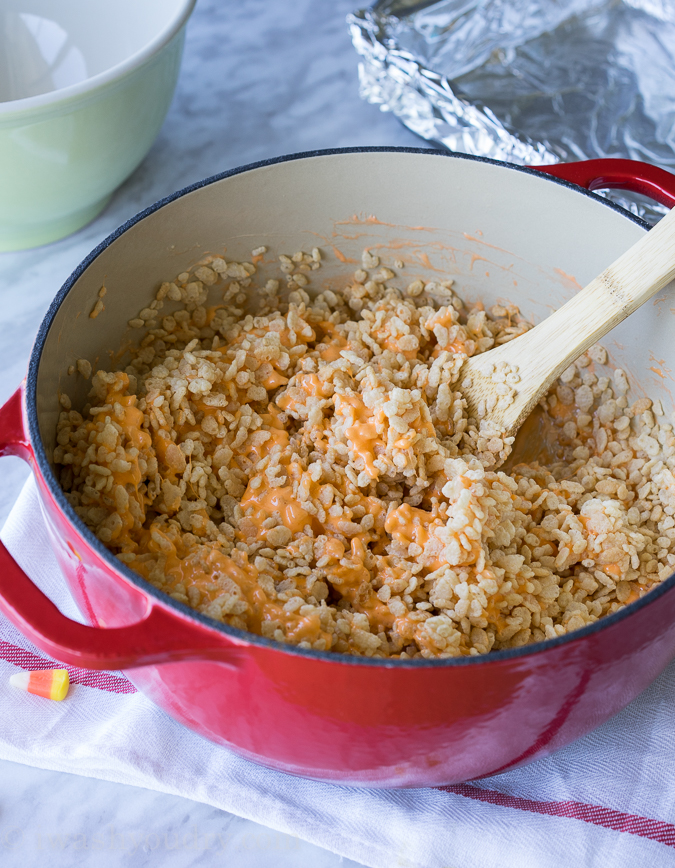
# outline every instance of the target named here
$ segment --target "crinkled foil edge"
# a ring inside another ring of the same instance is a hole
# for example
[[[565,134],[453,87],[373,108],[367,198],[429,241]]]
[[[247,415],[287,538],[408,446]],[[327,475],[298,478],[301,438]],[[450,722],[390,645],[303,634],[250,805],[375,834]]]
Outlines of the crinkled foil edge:
[[[453,151],[494,158],[519,164],[541,165],[559,162],[559,158],[543,144],[508,130],[486,106],[469,102],[460,95],[445,76],[424,67],[409,53],[393,45],[391,40],[385,38],[380,25],[372,9],[364,9],[349,15],[347,19],[353,44],[362,60],[359,64],[360,95],[365,100],[395,114],[410,130],[427,140]]]
[[[544,165],[560,162],[560,158],[547,143],[534,141],[528,137],[506,127],[486,105],[465,99],[447,77],[425,67],[413,55],[397,46],[394,40],[385,34],[386,20],[373,9],[363,9],[346,16],[353,45],[361,59],[358,65],[359,89],[361,98],[385,111],[390,111],[411,131],[433,144],[450,151],[491,158],[521,165]],[[668,211],[667,207],[624,192],[598,191],[601,195],[651,223],[655,223]]]

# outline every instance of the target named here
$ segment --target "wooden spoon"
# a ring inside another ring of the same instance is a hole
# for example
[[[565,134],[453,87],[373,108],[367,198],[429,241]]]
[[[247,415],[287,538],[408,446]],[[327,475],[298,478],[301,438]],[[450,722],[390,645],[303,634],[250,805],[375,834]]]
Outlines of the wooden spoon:
[[[512,436],[556,378],[586,350],[627,317],[675,277],[675,208],[669,214],[572,299],[530,331],[499,347],[467,359],[463,366],[457,386],[466,399],[469,416],[486,424],[486,428],[502,436]]]

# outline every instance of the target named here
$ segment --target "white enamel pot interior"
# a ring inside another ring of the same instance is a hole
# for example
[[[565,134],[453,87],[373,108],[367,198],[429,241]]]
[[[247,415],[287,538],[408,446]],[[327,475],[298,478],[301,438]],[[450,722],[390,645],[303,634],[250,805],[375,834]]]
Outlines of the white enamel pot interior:
[[[252,248],[264,245],[269,249],[258,269],[258,278],[279,277],[277,256],[318,246],[323,252],[323,267],[311,275],[310,292],[342,284],[360,264],[362,250],[367,247],[398,274],[393,283],[403,288],[413,280],[454,278],[457,292],[469,302],[513,302],[535,324],[555,310],[643,235],[647,224],[595,195],[537,172],[486,160],[413,149],[352,149],[286,157],[226,172],[164,200],[123,226],[89,256],[60,293],[43,327],[44,344],[37,378],[36,398],[41,437],[49,456],[54,445],[60,391],[84,404],[88,384],[68,370],[80,357],[108,370],[112,353],[140,336],[127,322],[153,299],[157,288],[211,253],[230,260],[250,260]],[[621,366],[628,373],[635,397],[661,398],[667,415],[673,410],[675,300],[671,284],[605,338],[611,367]],[[105,310],[94,320],[89,316],[102,286],[106,286]],[[211,302],[221,301],[217,290]]]

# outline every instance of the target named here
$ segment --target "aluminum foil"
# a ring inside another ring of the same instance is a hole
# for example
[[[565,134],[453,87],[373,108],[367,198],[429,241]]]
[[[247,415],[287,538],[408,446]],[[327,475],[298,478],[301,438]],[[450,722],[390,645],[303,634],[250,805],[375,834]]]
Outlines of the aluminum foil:
[[[379,0],[374,6],[348,16],[353,43],[361,58],[359,73],[362,98],[394,114],[414,132],[433,143],[450,150],[524,164],[541,164],[599,157],[628,157],[675,170],[675,0],[420,0]],[[622,192],[605,195],[653,223],[667,210],[642,197]]]

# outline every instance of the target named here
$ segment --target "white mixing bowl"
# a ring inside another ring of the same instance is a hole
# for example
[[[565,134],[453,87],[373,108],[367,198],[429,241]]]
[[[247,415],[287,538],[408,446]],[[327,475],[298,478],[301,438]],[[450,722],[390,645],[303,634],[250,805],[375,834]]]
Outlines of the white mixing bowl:
[[[186,24],[196,0],[3,0],[0,10],[0,252],[42,245],[71,233],[92,220],[106,204],[113,190],[136,168],[150,148],[166,115],[177,81]]]

